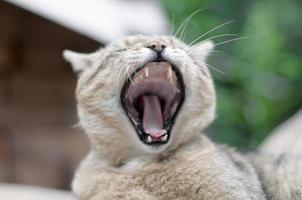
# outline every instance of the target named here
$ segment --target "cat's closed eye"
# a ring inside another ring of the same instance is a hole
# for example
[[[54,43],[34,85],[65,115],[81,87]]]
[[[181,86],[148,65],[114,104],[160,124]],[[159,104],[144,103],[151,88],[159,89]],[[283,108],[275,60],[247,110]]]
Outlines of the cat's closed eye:
[[[121,52],[128,50],[127,49],[127,48],[122,48],[124,49],[118,49],[112,51],[114,52],[118,52],[116,53]]]

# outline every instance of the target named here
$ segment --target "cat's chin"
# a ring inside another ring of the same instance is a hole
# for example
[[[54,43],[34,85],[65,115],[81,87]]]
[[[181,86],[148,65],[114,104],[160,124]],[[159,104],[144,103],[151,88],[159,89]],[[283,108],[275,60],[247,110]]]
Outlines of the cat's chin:
[[[166,143],[155,145],[146,145],[145,143],[141,142],[140,148],[141,152],[140,153],[144,152],[143,153],[145,154],[152,155],[161,155],[167,152],[167,150],[171,148],[172,145],[169,143],[171,143],[171,139],[168,139],[170,140]]]
[[[185,88],[181,72],[176,67],[165,61],[161,61],[159,62],[150,62],[137,70],[130,76],[124,84],[121,94],[121,100],[123,108],[136,131],[138,138],[143,144],[145,151],[152,153],[161,152],[167,147],[171,137],[171,132],[176,118],[185,98]]]

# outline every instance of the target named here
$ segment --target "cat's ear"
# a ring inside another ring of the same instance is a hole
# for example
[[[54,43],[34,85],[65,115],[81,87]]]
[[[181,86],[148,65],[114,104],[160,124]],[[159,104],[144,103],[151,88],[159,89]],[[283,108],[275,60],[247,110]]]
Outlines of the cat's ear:
[[[64,50],[63,52],[63,56],[66,61],[70,63],[72,67],[74,72],[79,73],[80,73],[91,66],[92,66],[97,56],[97,52],[89,54],[80,53],[69,50]]]
[[[194,58],[197,61],[201,63],[205,63],[207,58],[210,54],[214,48],[214,46],[215,46],[213,42],[209,40],[202,42],[193,48],[191,52],[192,52],[191,54]]]

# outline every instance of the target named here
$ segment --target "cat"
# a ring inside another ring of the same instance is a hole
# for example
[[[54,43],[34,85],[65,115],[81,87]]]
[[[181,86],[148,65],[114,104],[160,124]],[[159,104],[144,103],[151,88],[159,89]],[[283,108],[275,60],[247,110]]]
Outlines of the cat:
[[[91,147],[89,154],[82,162],[75,175],[72,185],[73,192],[79,200],[119,199],[148,200],[190,199],[207,200],[259,200],[272,199],[277,200],[302,199],[302,165],[299,159],[291,159],[287,156],[273,159],[269,156],[255,153],[248,155],[243,155],[228,147],[216,144],[209,139],[201,132],[215,119],[216,97],[213,81],[206,63],[206,59],[214,47],[213,42],[208,40],[189,46],[175,37],[169,36],[149,36],[136,35],[123,38],[113,42],[104,48],[90,54],[77,53],[69,50],[63,52],[64,57],[79,75],[76,93],[79,123],[90,139]]]

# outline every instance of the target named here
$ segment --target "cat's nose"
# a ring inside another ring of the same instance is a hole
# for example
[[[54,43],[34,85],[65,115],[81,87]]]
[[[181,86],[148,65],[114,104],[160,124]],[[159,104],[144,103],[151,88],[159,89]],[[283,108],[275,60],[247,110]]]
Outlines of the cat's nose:
[[[151,44],[147,46],[147,47],[151,49],[156,53],[157,57],[157,59],[161,59],[161,55],[163,51],[166,47],[167,46],[161,43],[151,43]]]
[[[156,52],[162,52],[166,47],[167,46],[161,43],[150,43],[152,44],[148,45],[148,49],[149,48],[155,51]]]

